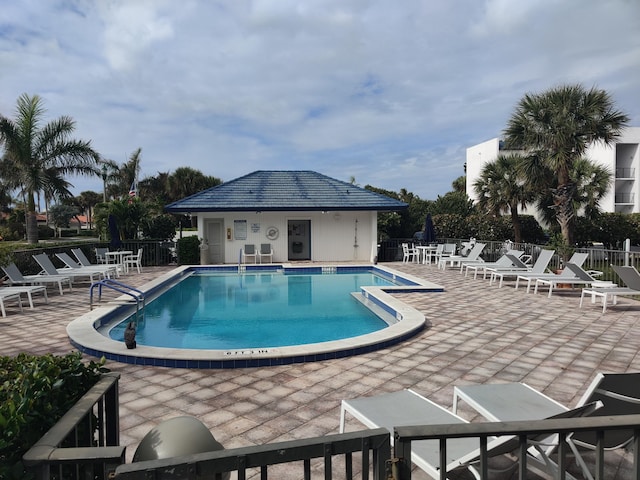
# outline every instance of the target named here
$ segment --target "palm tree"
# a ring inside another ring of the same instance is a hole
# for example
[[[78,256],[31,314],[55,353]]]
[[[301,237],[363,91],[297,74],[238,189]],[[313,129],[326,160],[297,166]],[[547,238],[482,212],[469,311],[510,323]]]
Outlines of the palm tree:
[[[520,170],[523,159],[520,155],[514,153],[506,155],[500,155],[492,162],[485,164],[478,178],[474,183],[473,188],[478,198],[477,203],[479,208],[493,215],[497,216],[506,213],[510,214],[514,233],[514,239],[516,243],[522,242],[522,228],[518,208],[525,208],[527,204],[536,198],[536,192],[530,187],[530,183],[521,175]]]
[[[572,175],[575,163],[584,156],[587,149],[591,144],[600,142],[608,144],[616,140],[629,120],[628,116],[614,108],[614,102],[606,91],[593,88],[586,90],[581,84],[556,87],[540,94],[526,94],[519,102],[505,129],[505,146],[509,149],[524,149],[533,158],[539,159],[540,164],[554,172],[555,180],[551,191],[556,220],[560,225],[563,238],[571,246],[574,242],[574,223],[575,211],[573,202],[576,186],[576,180]]]
[[[16,117],[14,121],[0,115],[0,144],[4,145],[5,152],[2,160],[5,165],[0,171],[9,172],[8,183],[22,190],[26,198],[27,210],[27,242],[38,243],[38,234],[36,218],[36,196],[40,191],[50,198],[65,198],[72,195],[67,188],[71,185],[63,178],[69,174],[77,174],[90,175],[95,174],[95,166],[100,156],[91,148],[90,142],[71,139],[70,136],[75,127],[75,122],[69,117],[63,116],[41,127],[42,118],[45,112],[41,98],[37,95],[31,96],[24,94],[17,99]]]

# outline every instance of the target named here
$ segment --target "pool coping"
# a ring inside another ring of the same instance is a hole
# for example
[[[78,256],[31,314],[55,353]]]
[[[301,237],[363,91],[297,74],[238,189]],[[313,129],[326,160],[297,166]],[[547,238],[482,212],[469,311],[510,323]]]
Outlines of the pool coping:
[[[389,292],[442,292],[445,288],[434,283],[379,265],[364,264],[334,265],[295,265],[283,263],[279,264],[245,266],[246,271],[263,271],[276,269],[297,270],[317,273],[369,269],[385,277],[404,279],[408,284],[398,286],[361,286],[362,303],[374,310],[381,309],[394,317],[398,321],[379,331],[350,338],[319,343],[281,347],[215,350],[193,349],[179,349],[138,345],[136,349],[128,349],[124,343],[110,339],[97,330],[110,321],[115,317],[122,318],[128,313],[135,311],[135,306],[121,304],[131,298],[126,295],[117,298],[114,304],[101,305],[69,323],[67,327],[67,334],[74,347],[87,354],[124,363],[181,368],[237,368],[291,364],[345,357],[378,350],[406,340],[424,329],[426,324],[426,317],[413,307],[392,296]],[[196,266],[192,265],[179,267],[138,288],[152,299],[174,283],[193,272],[205,270],[237,272],[238,267],[226,265]]]

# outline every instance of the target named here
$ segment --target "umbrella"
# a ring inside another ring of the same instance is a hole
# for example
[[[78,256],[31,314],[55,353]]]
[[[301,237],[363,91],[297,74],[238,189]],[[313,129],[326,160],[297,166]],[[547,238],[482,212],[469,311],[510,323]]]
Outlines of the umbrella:
[[[122,247],[122,243],[117,225],[115,216],[111,214],[108,217],[108,225],[111,238],[110,246],[115,249]]]
[[[425,225],[423,237],[423,241],[428,244],[436,241],[436,234],[431,215],[430,213],[427,213],[425,221]]]

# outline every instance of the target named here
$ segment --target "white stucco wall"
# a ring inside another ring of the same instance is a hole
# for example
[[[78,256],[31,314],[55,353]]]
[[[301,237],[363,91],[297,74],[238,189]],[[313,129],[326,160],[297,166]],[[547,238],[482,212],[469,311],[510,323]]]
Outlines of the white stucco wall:
[[[260,212],[198,213],[198,237],[207,239],[207,222],[218,218],[223,224],[224,239],[222,243],[224,263],[238,264],[239,253],[245,244],[254,244],[258,250],[261,243],[271,243],[274,254],[273,262],[289,262],[288,221],[293,220],[310,220],[310,245],[311,261],[351,261],[372,262],[377,252],[377,211],[359,211],[291,212]],[[236,239],[234,221],[245,220],[247,228],[246,239]],[[269,239],[265,234],[274,227],[279,233],[277,239]],[[231,228],[231,239],[226,239],[227,228]]]
[[[494,160],[498,156],[499,150],[499,138],[494,138],[466,149],[466,176],[467,180],[466,187],[466,192],[469,198],[476,201],[477,197],[473,188],[473,184],[480,174],[485,164]]]

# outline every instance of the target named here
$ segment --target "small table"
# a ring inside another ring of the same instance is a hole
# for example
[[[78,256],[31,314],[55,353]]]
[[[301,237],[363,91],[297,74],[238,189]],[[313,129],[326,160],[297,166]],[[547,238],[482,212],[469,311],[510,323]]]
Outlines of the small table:
[[[119,266],[124,266],[124,258],[128,256],[133,255],[133,251],[122,250],[124,251],[109,251],[105,252],[105,257],[108,265],[110,263],[112,258],[115,261],[113,263]]]
[[[438,248],[435,246],[415,246],[416,249],[419,253],[421,259],[422,264],[431,264],[431,262],[433,255]]]
[[[455,386],[453,400],[453,412],[457,414],[458,401],[463,400],[471,407],[489,421],[505,421],[538,420],[568,411],[566,407],[524,383],[508,383],[506,384],[491,384]]]

